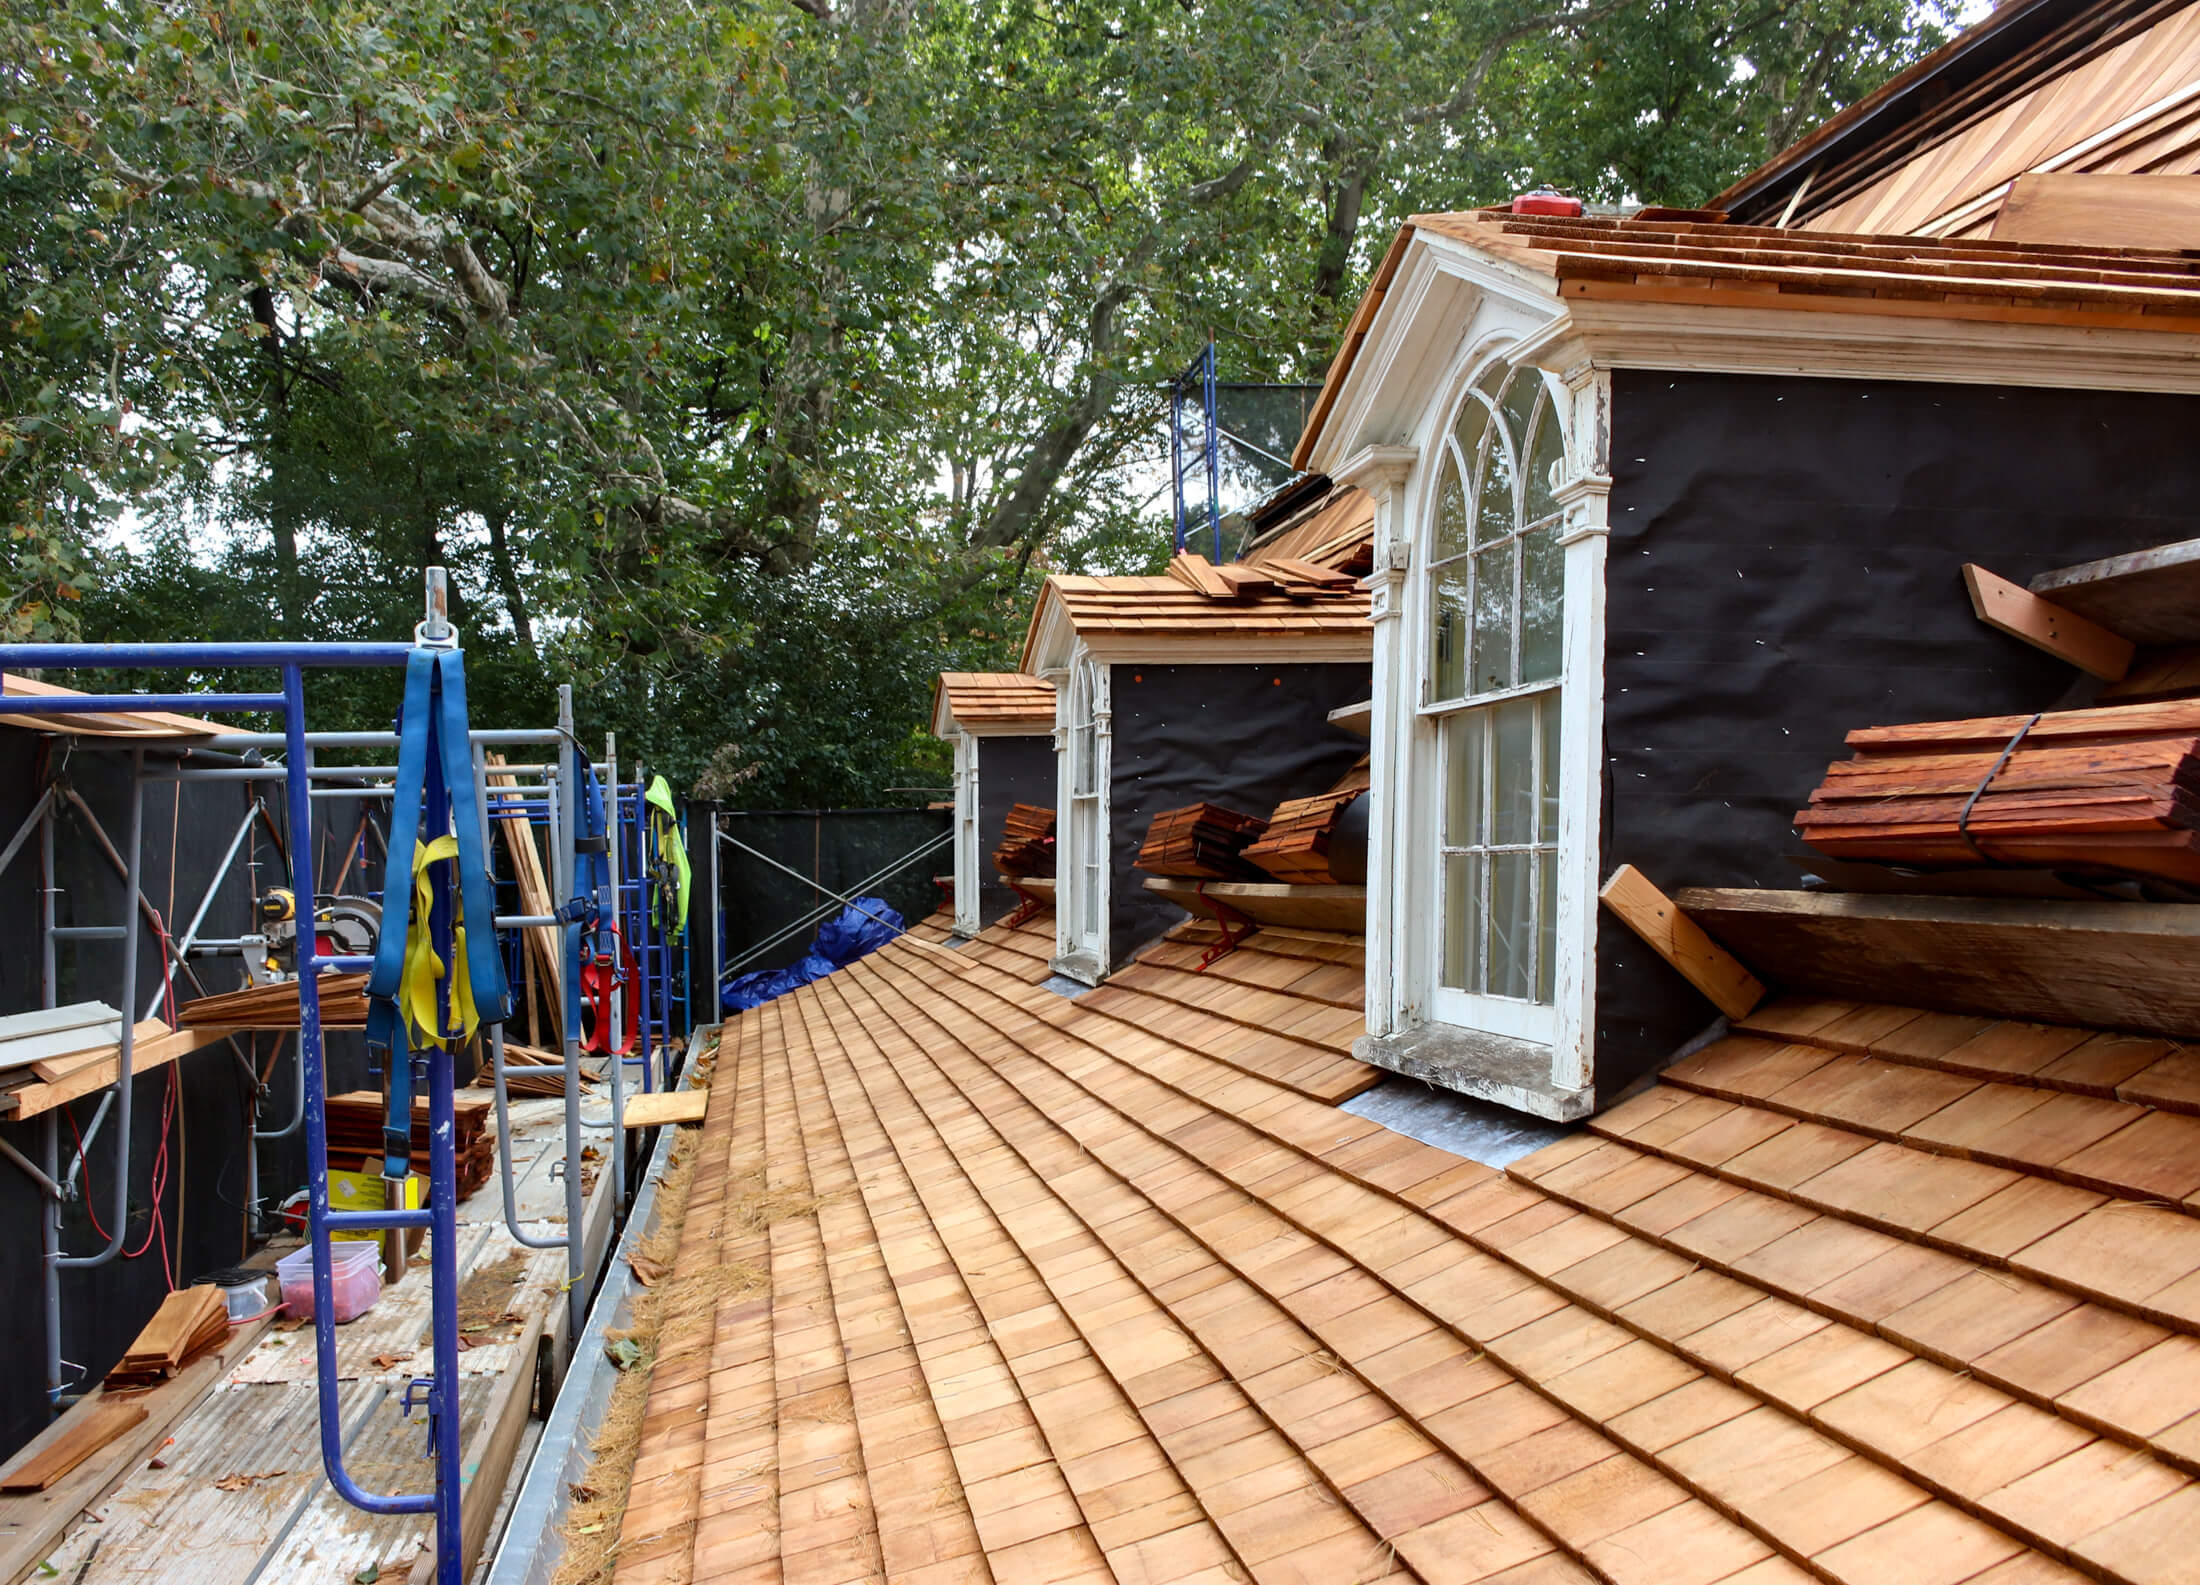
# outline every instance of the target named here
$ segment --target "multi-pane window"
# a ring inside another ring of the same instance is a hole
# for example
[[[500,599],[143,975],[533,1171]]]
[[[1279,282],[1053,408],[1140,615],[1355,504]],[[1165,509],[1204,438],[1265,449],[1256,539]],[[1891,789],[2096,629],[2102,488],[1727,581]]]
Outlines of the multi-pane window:
[[[1546,383],[1535,369],[1514,370],[1500,360],[1474,382],[1444,443],[1430,544],[1429,632],[1424,709],[1437,718],[1444,789],[1439,833],[1441,920],[1437,983],[1452,992],[1548,1005],[1553,1001],[1564,574],[1554,482],[1564,440]]]

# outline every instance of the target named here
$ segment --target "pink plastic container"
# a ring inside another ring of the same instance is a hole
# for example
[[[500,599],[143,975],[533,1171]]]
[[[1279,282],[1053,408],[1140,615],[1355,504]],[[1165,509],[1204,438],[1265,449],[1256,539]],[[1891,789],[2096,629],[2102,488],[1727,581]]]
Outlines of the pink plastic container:
[[[379,1245],[361,1241],[339,1241],[331,1244],[333,1315],[338,1325],[350,1321],[371,1308],[380,1296]],[[312,1251],[309,1245],[281,1258],[276,1265],[285,1311],[293,1319],[311,1319],[314,1314]]]

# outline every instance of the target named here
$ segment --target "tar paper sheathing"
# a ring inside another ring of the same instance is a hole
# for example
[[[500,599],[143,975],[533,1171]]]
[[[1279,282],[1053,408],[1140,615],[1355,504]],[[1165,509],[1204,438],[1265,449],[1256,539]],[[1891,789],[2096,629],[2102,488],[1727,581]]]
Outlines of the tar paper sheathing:
[[[1366,740],[1327,721],[1330,711],[1368,699],[1372,667],[1366,662],[1271,665],[1219,664],[1154,665],[1116,664],[1111,669],[1111,889],[1110,952],[1117,965],[1185,916],[1183,909],[1145,889],[1134,861],[1155,813],[1205,801],[1266,819],[1282,800],[1323,792],[1367,752]]]
[[[1003,840],[1008,812],[1017,803],[1053,808],[1058,797],[1057,760],[1051,731],[1037,735],[991,736],[978,739],[978,785],[980,917],[984,924],[993,924],[1014,910],[1022,900],[1001,881],[990,856]]]
[[[250,1088],[229,1045],[220,1042],[134,1080],[130,1204],[125,1250],[145,1241],[152,1169],[170,1070],[176,1071],[186,1148],[179,1153],[171,1133],[171,1173],[163,1203],[172,1258],[178,1198],[186,1205],[180,1284],[242,1258],[245,1112]],[[46,1425],[39,1193],[20,1169],[0,1161],[0,1289],[15,1296],[0,1312],[0,1458],[12,1453]],[[146,895],[181,935],[244,814],[247,783],[149,782],[145,790],[142,870]],[[167,1292],[159,1251],[149,1247],[141,1257],[61,1274],[64,1380],[93,1386],[135,1337]],[[40,1004],[38,839],[35,832],[0,879],[0,1015],[35,1010]],[[54,832],[58,924],[112,925],[123,920],[125,885],[71,811]],[[84,797],[119,850],[128,838],[128,750],[88,748],[56,737],[52,749],[63,778]],[[57,1000],[118,1002],[121,941],[57,943]],[[13,834],[36,801],[38,733],[0,727],[0,842]],[[241,855],[200,928],[206,938],[232,938],[252,929],[247,868]],[[116,1117],[111,1114],[94,1141],[79,1181],[111,1233]],[[64,1206],[62,1248],[69,1255],[96,1253],[105,1243],[94,1234],[81,1197]],[[140,938],[135,1012],[141,1013],[161,979],[160,954],[149,934]],[[275,1070],[269,1127],[289,1118],[295,1040]],[[193,960],[210,993],[241,984],[238,958]],[[43,1118],[0,1127],[0,1135],[35,1162],[41,1159]],[[262,830],[260,886],[287,885],[288,877]],[[271,1203],[287,1187],[272,1148],[263,1151],[263,1192]],[[97,1091],[66,1108],[88,1130],[100,1102]],[[67,1120],[58,1112],[64,1170],[73,1153]]]
[[[2104,392],[1619,370],[1613,377],[1602,876],[1630,862],[1668,892],[1691,885],[1794,889],[1811,866],[1791,820],[1858,726],[2027,712],[2071,701],[2072,668],[1977,621],[1960,573],[1968,560],[2021,583],[2045,570],[2200,535],[2200,398]],[[1706,1027],[1715,1011],[1625,926],[1600,909],[1595,1051],[1598,1092],[1606,1098]]]

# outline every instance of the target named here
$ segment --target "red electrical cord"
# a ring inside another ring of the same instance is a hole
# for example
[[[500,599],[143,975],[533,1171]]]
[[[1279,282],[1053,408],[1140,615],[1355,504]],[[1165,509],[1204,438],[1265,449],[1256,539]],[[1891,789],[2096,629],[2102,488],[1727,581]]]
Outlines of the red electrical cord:
[[[123,1250],[123,1259],[141,1258],[157,1238],[163,1260],[164,1278],[169,1292],[175,1292],[174,1270],[167,1247],[163,1210],[169,1163],[169,1140],[176,1116],[178,1096],[177,1066],[170,1064],[162,1111],[162,1124],[151,1177],[151,1213],[146,1237],[135,1250]],[[162,944],[163,1005],[172,1026],[176,1015],[169,937],[158,911],[152,913],[152,925]],[[88,1190],[83,1201],[97,1237],[105,1241],[109,1236],[97,1217],[93,1195]],[[72,1110],[64,1105],[62,1112],[67,1117],[80,1159],[86,1155],[84,1142]],[[127,1149],[127,1140],[119,1148]]]

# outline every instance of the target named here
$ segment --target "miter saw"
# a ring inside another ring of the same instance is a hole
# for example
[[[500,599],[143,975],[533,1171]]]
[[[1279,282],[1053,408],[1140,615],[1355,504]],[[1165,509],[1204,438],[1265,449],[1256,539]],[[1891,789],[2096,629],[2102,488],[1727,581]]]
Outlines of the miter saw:
[[[258,899],[255,908],[261,932],[238,939],[250,980],[255,985],[295,976],[298,917],[295,895],[289,888],[273,888]],[[316,900],[313,913],[316,956],[371,956],[380,930],[381,904],[369,898],[324,895]]]

